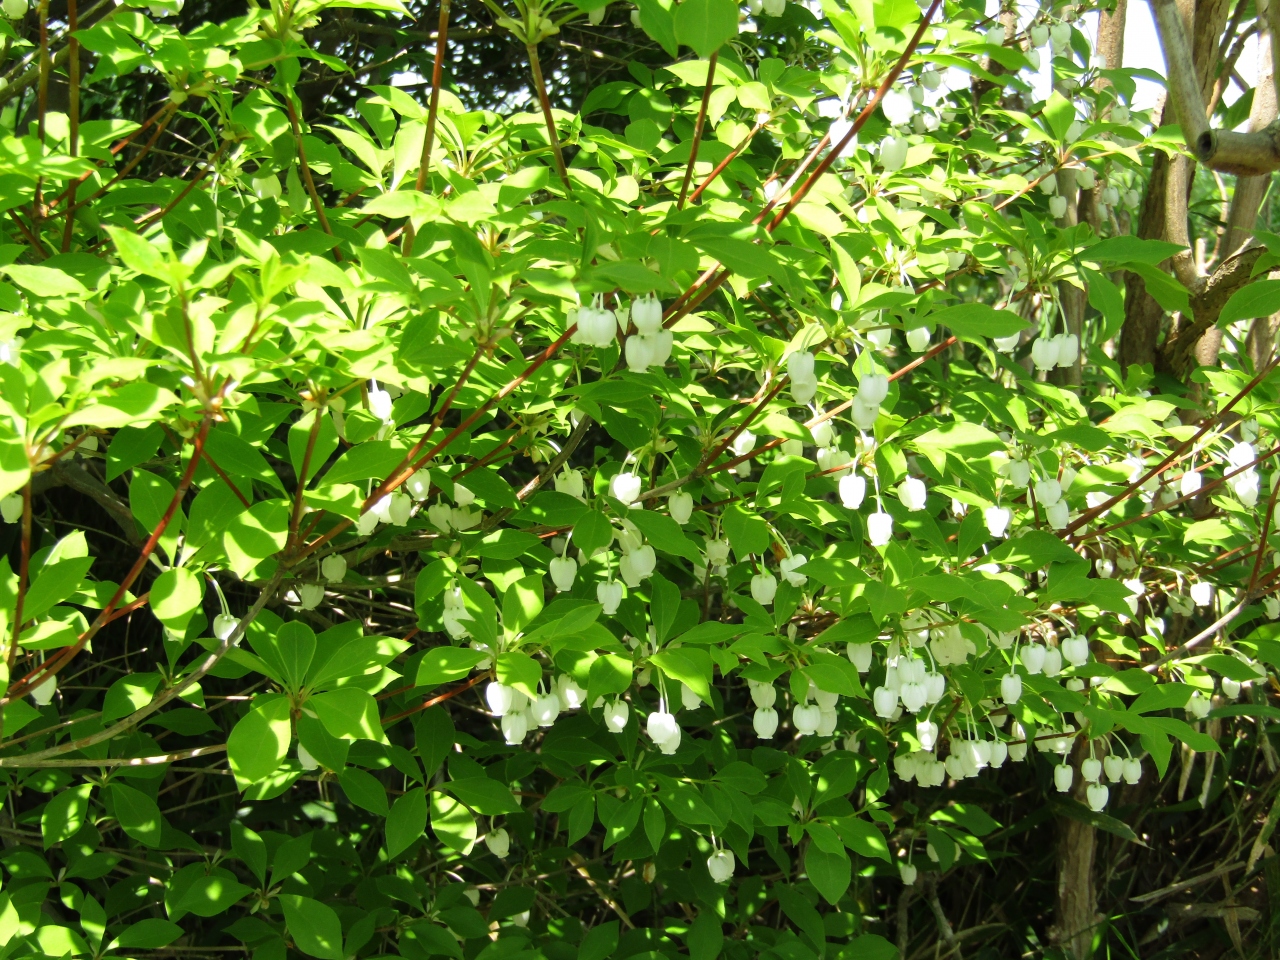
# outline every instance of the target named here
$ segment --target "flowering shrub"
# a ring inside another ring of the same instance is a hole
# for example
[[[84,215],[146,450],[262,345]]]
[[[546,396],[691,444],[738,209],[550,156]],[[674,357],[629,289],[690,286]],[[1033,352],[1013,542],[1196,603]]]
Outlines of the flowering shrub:
[[[272,4],[185,33],[165,24],[166,7],[95,9],[74,35],[94,71],[50,52],[48,4],[36,11],[45,38],[26,55],[44,87],[67,62],[75,92],[144,70],[166,78],[169,99],[143,123],[49,109],[42,91],[31,130],[6,136],[0,490],[9,554],[0,564],[0,623],[7,653],[0,772],[8,796],[0,936],[10,957],[250,950],[255,957],[572,957],[888,957],[913,950],[912,900],[929,904],[927,941],[960,945],[938,896],[939,881],[992,861],[1003,783],[1082,836],[1059,866],[1085,879],[1056,899],[1056,918],[1001,926],[1001,955],[1045,948],[1083,957],[1106,933],[1092,881],[1095,830],[1141,844],[1129,821],[1166,778],[1207,754],[1202,806],[1228,729],[1275,757],[1262,728],[1278,646],[1274,358],[1245,349],[1243,322],[1272,311],[1270,234],[1209,294],[1160,267],[1185,246],[1129,232],[1152,157],[1174,151],[1151,112],[1132,108],[1132,73],[1094,61],[1080,8],[992,22],[970,4],[756,2],[641,0],[635,19],[669,59],[594,90],[573,114],[551,108],[537,45],[572,21],[628,20],[628,10],[517,3],[496,22],[529,49],[537,113],[472,111],[439,85],[423,103],[398,87],[372,85],[351,114],[305,120],[297,87],[301,60],[344,68],[304,39],[321,17],[403,13],[393,0]],[[1202,366],[1117,361],[1115,339],[1140,294],[1186,323],[1227,329],[1226,347]],[[198,157],[187,176],[134,179],[135,165],[181,123]],[[1266,852],[1266,830],[1249,835],[1248,877]],[[1043,51],[1056,89],[1032,103]]]

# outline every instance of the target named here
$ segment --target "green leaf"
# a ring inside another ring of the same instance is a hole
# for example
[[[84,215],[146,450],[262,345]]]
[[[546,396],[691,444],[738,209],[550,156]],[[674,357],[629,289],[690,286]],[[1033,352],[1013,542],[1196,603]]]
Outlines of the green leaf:
[[[89,297],[89,291],[77,280],[62,270],[46,266],[11,263],[2,269],[18,286],[42,299],[54,299],[62,297],[69,297],[81,300]]]
[[[469,852],[477,837],[477,827],[474,817],[464,805],[453,798],[440,793],[432,793],[430,807],[431,827],[438,840],[447,847],[465,854]]]
[[[348,799],[354,804],[378,816],[387,816],[389,809],[386,790],[382,783],[369,773],[356,767],[346,767],[339,775],[339,782]]]
[[[573,543],[589,557],[599,548],[607,546],[611,542],[613,535],[612,527],[607,517],[600,511],[595,510],[585,513],[574,526],[571,535]]]
[[[1064,139],[1071,124],[1075,119],[1076,111],[1074,104],[1055,90],[1042,108],[1042,113],[1056,139],[1060,141]]]
[[[217,874],[198,878],[186,891],[177,905],[180,910],[205,918],[212,917],[224,912],[237,902],[252,892],[250,888],[233,880],[226,876]]]
[[[164,825],[164,820],[156,802],[145,794],[123,783],[113,782],[109,787],[117,820],[126,834],[146,846],[154,848],[160,848]]]
[[[615,920],[604,923],[597,924],[589,929],[584,936],[577,950],[576,960],[603,960],[613,954],[619,943],[619,922]]]
[[[542,669],[538,662],[528,655],[517,651],[508,651],[499,654],[496,660],[496,676],[499,682],[517,688],[534,700],[538,695],[538,686],[542,679]]]
[[[589,669],[587,702],[592,703],[598,698],[626,692],[630,688],[633,677],[633,661],[611,654],[605,654],[593,660]]]
[[[281,696],[259,696],[249,711],[236,725],[228,738],[228,759],[238,785],[243,789],[248,785],[259,782],[273,773],[286,756],[292,736],[289,719],[290,706],[288,700]]]
[[[863,856],[881,859],[887,863],[892,863],[892,857],[883,833],[874,824],[854,816],[846,816],[833,819],[831,823],[846,846]]]
[[[691,657],[682,649],[667,649],[650,655],[650,662],[659,668],[669,679],[686,684],[705,702],[710,701],[711,662],[709,657],[703,664]]]
[[[279,898],[284,914],[287,928],[298,950],[306,955],[324,960],[344,960],[341,923],[336,912],[329,906],[311,898],[292,894],[282,894]]]
[[[1225,328],[1236,321],[1270,315],[1280,310],[1280,280],[1268,279],[1260,279],[1252,282],[1232,294],[1222,309],[1217,322],[1219,327]]]
[[[464,779],[448,781],[440,785],[477,813],[490,816],[520,812],[522,808],[509,789],[496,781],[488,777],[472,777]]]
[[[269,500],[256,503],[249,509],[235,516],[226,526],[222,540],[232,571],[244,579],[264,559],[271,556],[283,548],[287,539],[290,510],[285,500]]]
[[[397,799],[386,816],[385,831],[388,858],[392,859],[407,849],[423,835],[427,822],[427,798],[423,788],[414,788]]]
[[[772,540],[768,525],[765,520],[755,514],[749,513],[740,504],[735,504],[725,509],[722,518],[723,528],[737,558],[741,560],[750,554],[763,554],[768,548]]]
[[[63,791],[49,801],[41,815],[41,830],[45,849],[70,838],[79,831],[85,820],[88,810],[92,784],[83,783]]]
[[[166,946],[183,935],[184,931],[178,924],[159,918],[147,918],[136,922],[125,928],[111,943],[108,949],[130,950],[128,949],[156,950]]]
[[[332,736],[346,740],[365,739],[386,742],[376,702],[371,694],[359,688],[348,686],[313,695],[304,705],[304,710],[311,709]]]
[[[198,575],[185,568],[173,568],[164,572],[157,577],[150,590],[150,600],[152,611],[159,620],[172,630],[182,632],[203,599],[203,586]]]
[[[646,34],[658,43],[673,58],[677,56],[678,49],[670,0],[636,0],[640,13],[640,25]]]
[[[95,560],[92,556],[70,558],[46,565],[28,589],[23,608],[24,618],[36,618],[74,594]]]
[[[465,677],[480,663],[489,657],[487,653],[469,648],[439,646],[428,649],[420,661],[415,683],[417,687],[431,688],[443,683]]]
[[[632,510],[628,517],[656,550],[675,556],[680,556],[696,563],[702,563],[701,556],[697,548],[673,519],[667,515],[649,510]]]
[[[678,42],[691,48],[701,57],[706,58],[716,51],[728,40],[738,34],[738,6],[731,0],[682,0],[674,14],[674,30]]]
[[[996,338],[1007,337],[1026,329],[1030,324],[1010,310],[998,310],[986,304],[974,302],[945,307],[928,315],[928,320],[940,326],[949,328],[959,339],[980,341],[984,338]]]
[[[847,890],[851,881],[852,869],[849,857],[845,852],[835,853],[824,851],[815,843],[810,843],[806,851],[804,859],[805,870],[814,886],[828,903],[835,906]]]
[[[713,960],[720,955],[724,942],[723,924],[720,918],[713,910],[701,909],[687,936],[687,942],[690,960]]]

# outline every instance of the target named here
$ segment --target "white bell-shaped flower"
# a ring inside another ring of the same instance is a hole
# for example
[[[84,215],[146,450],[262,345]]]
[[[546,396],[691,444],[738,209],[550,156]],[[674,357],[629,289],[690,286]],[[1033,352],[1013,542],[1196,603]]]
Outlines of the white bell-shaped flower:
[[[837,439],[833,426],[829,420],[826,420],[813,426],[810,431],[814,444],[820,448],[834,446]]]
[[[1107,779],[1111,782],[1118,782],[1122,779],[1124,766],[1124,758],[1114,754],[1112,754],[1103,759],[1103,770]]]
[[[1242,687],[1241,682],[1228,677],[1221,678],[1221,685],[1223,696],[1230,700],[1234,700],[1239,697]]]
[[[1142,773],[1142,765],[1140,760],[1136,758],[1130,757],[1123,760],[1123,770],[1122,775],[1125,783],[1132,785],[1136,784],[1141,781]]]
[[[1045,647],[1044,661],[1042,665],[1042,673],[1048,677],[1057,677],[1062,672],[1063,659],[1061,651],[1058,647]]]
[[[1102,773],[1102,762],[1094,757],[1089,757],[1082,761],[1080,769],[1082,780],[1088,783],[1097,783]]]
[[[867,532],[870,545],[877,547],[887,545],[892,538],[893,530],[893,519],[890,514],[883,512],[877,512],[867,517]]]
[[[577,563],[574,559],[562,556],[553,558],[549,563],[549,572],[552,580],[558,592],[567,592],[572,589],[575,580],[578,567]]]
[[[585,487],[582,472],[566,467],[554,477],[554,488],[557,492],[566,494],[580,500],[584,499]]]
[[[498,828],[489,831],[485,837],[485,844],[490,853],[503,860],[508,856],[510,848],[510,838],[507,830],[503,828]]]
[[[1009,508],[997,506],[986,507],[983,516],[988,532],[992,537],[1001,538],[1005,536],[1012,518],[1012,512]]]
[[[1059,219],[1065,216],[1068,204],[1065,196],[1058,195],[1050,198],[1048,206],[1050,214],[1054,219]]]
[[[1052,369],[1057,365],[1058,355],[1058,346],[1052,337],[1041,336],[1032,343],[1032,360],[1037,370],[1046,371]]]
[[[1075,364],[1079,356],[1079,339],[1077,335],[1068,333],[1055,338],[1057,342],[1057,363],[1059,367],[1070,367]],[[1056,214],[1058,218],[1064,214]]]
[[[528,719],[524,711],[507,713],[501,717],[501,727],[506,745],[517,745],[523,742],[528,732]]]
[[[898,491],[899,499],[909,511],[919,511],[925,509],[927,501],[927,487],[923,481],[914,477],[906,477],[899,486]]]
[[[799,572],[799,568],[803,567],[807,560],[805,554],[794,554],[779,561],[779,569],[782,576],[791,586],[801,588],[806,585],[808,578],[806,574]]]
[[[909,147],[909,142],[905,137],[891,136],[885,139],[880,146],[879,159],[882,166],[887,172],[893,172],[901,169],[905,164]]]
[[[777,695],[777,689],[770,683],[764,682],[748,681],[749,690],[753,702],[757,708],[765,708],[775,706]]]
[[[1039,644],[1028,644],[1019,651],[1019,660],[1030,675],[1036,675],[1041,673],[1045,662],[1046,648]]]
[[[646,725],[646,731],[664,755],[674,754],[678,748],[681,740],[682,731],[675,717],[667,711],[663,710],[649,715]]]
[[[777,578],[765,569],[751,578],[750,585],[751,596],[763,606],[768,606],[773,602],[778,586]]]
[[[300,605],[303,610],[314,610],[324,598],[325,590],[323,584],[311,583],[300,585],[298,589]]]
[[[660,301],[652,294],[633,301],[630,311],[631,319],[639,333],[646,336],[658,333],[661,328],[663,311]]]
[[[515,690],[511,687],[496,681],[492,681],[486,686],[485,698],[491,714],[497,717],[503,717],[511,710],[514,700]]]
[[[532,718],[539,727],[551,727],[559,715],[561,710],[560,698],[553,693],[538,697],[533,703],[531,709]]]
[[[1020,699],[1022,691],[1022,682],[1020,676],[1014,672],[1010,672],[1001,678],[1001,697],[1005,704],[1010,705],[1015,703]]]
[[[906,711],[913,714],[918,713],[927,703],[927,690],[924,683],[909,682],[902,684],[899,694],[903,706]]]
[[[36,705],[40,707],[46,706],[52,701],[57,689],[57,674],[50,674],[30,689],[29,694]]]
[[[232,635],[238,624],[238,618],[230,614],[225,613],[215,616],[212,627],[213,633],[216,638],[221,641],[225,641]]]
[[[1031,471],[1030,464],[1024,460],[1014,460],[1009,462],[1008,467],[1008,477],[1012,486],[1021,489],[1027,487],[1030,479]]]
[[[724,849],[714,851],[707,861],[707,870],[714,882],[719,883],[724,883],[730,880],[734,874],[736,863],[733,853]],[[780,1],[785,4],[785,0]]]
[[[618,699],[610,702],[604,707],[603,716],[606,726],[612,733],[621,733],[626,727],[629,716],[629,706],[625,701]]]
[[[869,643],[857,643],[849,642],[846,647],[847,656],[850,661],[860,673],[866,673],[869,669],[873,654],[873,646]]]
[[[724,566],[728,563],[730,546],[727,540],[719,539],[707,541],[705,549],[706,561],[708,566],[717,567]]]
[[[1109,789],[1105,784],[1097,783],[1093,783],[1086,789],[1086,796],[1088,804],[1091,810],[1095,812],[1101,812],[1105,807],[1109,798]]]
[[[843,506],[848,509],[855,510],[860,507],[865,498],[866,492],[866,479],[862,476],[855,473],[850,473],[840,479],[838,486],[839,493]]]
[[[1009,754],[1008,746],[1003,740],[995,740],[990,743],[990,756],[989,765],[996,770],[1002,767]]]
[[[1058,530],[1064,529],[1068,524],[1070,517],[1069,506],[1065,500],[1060,500],[1051,506],[1045,509],[1045,516],[1047,521],[1053,529]]]
[[[916,737],[922,749],[926,751],[932,751],[937,742],[939,730],[938,726],[934,721],[928,720],[919,720],[916,725]]]
[[[1058,792],[1065,793],[1069,791],[1072,785],[1074,777],[1074,770],[1069,764],[1061,763],[1054,766],[1054,780],[1055,786]]]
[[[1006,337],[993,338],[993,345],[997,351],[1004,353],[1011,353],[1016,349],[1021,339],[1021,332],[1010,335]]]
[[[320,567],[322,576],[329,582],[339,582],[343,580],[347,571],[347,562],[345,556],[334,553],[322,559]]]
[[[885,686],[879,686],[873,693],[873,706],[877,716],[887,719],[892,717],[897,710],[898,702],[898,692]]]
[[[698,709],[702,706],[703,702],[701,698],[698,694],[681,681],[680,686],[680,693],[682,708],[688,710],[694,710]]]
[[[941,673],[932,671],[925,675],[924,682],[926,693],[926,702],[930,704],[937,704],[944,696],[946,689],[946,677]]]
[[[616,614],[623,596],[623,585],[613,579],[601,582],[597,586],[597,600],[602,604],[604,615],[611,616]]]
[[[388,391],[374,387],[368,391],[367,395],[369,411],[375,417],[384,423],[390,421],[392,416],[393,400]]]
[[[651,576],[656,566],[656,555],[652,546],[647,544],[623,556],[619,564],[619,569],[625,583],[630,587],[636,587],[641,582]]]
[[[685,491],[679,491],[668,497],[668,507],[671,517],[679,524],[683,526],[689,522],[694,508],[694,503],[692,495]]]
[[[440,501],[427,507],[428,519],[432,525],[442,532],[448,533],[452,527],[452,508],[447,504]]]
[[[809,735],[815,733],[821,721],[821,709],[815,704],[802,703],[795,706],[792,713],[792,724],[800,735]]]
[[[623,503],[629,505],[635,502],[640,495],[642,482],[640,477],[633,472],[623,471],[614,475],[609,482],[609,494]]]
[[[775,736],[779,723],[779,717],[775,709],[771,707],[760,707],[755,712],[752,719],[753,727],[756,734],[760,739],[770,739]]]
[[[586,701],[586,692],[570,674],[562,674],[557,677],[555,685],[555,691],[563,711],[578,710]]]
[[[14,493],[0,499],[0,515],[5,523],[16,523],[22,518],[24,510],[24,499],[22,495]]]
[[[889,386],[889,382],[886,375],[878,373],[870,373],[862,376],[859,381],[857,397],[871,405],[879,406],[887,397]]]
[[[1088,642],[1085,638],[1075,634],[1061,641],[1060,647],[1064,660],[1073,666],[1080,666],[1087,662],[1089,657],[1089,647]]]
[[[928,328],[923,326],[910,329],[906,331],[906,339],[908,347],[913,353],[921,353],[928,349],[930,338],[930,332]]]
[[[880,410],[878,404],[871,403],[860,396],[855,396],[851,407],[850,416],[855,425],[864,432],[873,430],[879,417]]]
[[[1209,606],[1213,601],[1215,593],[1214,585],[1210,582],[1206,581],[1201,581],[1191,585],[1189,592],[1192,599],[1197,606]]]
[[[1062,487],[1056,479],[1050,478],[1043,480],[1037,481],[1034,487],[1035,498],[1040,505],[1044,507],[1052,506],[1062,499]]]

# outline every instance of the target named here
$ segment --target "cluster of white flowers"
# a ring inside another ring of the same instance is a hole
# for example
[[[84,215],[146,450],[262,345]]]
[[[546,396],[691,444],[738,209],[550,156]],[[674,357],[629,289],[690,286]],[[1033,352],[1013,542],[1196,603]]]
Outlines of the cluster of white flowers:
[[[514,687],[495,681],[488,683],[485,690],[485,699],[491,714],[498,719],[507,745],[516,745],[522,742],[533,727],[550,728],[561,713],[579,709],[586,701],[586,692],[569,674],[560,674],[551,682],[549,690],[533,699]]]
[[[1072,367],[1079,357],[1079,338],[1073,334],[1059,334],[1052,337],[1041,336],[1032,343],[1031,357],[1037,370],[1046,371],[1058,367]]]

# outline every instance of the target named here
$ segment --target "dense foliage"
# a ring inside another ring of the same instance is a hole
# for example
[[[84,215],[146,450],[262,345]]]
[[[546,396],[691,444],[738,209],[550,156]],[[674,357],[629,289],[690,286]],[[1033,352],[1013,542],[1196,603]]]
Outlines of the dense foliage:
[[[1159,114],[1133,108],[1134,75],[1092,47],[1091,10],[1047,5],[1028,21],[953,0],[800,3],[642,0],[638,8],[529,2],[407,15],[395,0],[300,0],[172,19],[181,3],[54,8],[9,2],[0,269],[0,636],[4,639],[0,939],[4,957],[222,956],[481,960],[965,955],[1269,955],[1280,777],[1268,729],[1280,653],[1276,337],[1280,237],[1246,228],[1184,270],[1190,236],[1141,226],[1183,157]],[[436,15],[525,60],[486,83],[473,62],[453,85],[364,86],[370,31],[398,47],[379,61],[429,74],[468,41],[423,30]],[[615,30],[607,83],[542,64],[540,43]],[[1217,34],[1268,29],[1245,3]],[[1037,101],[1032,74],[1052,60],[1053,94]],[[1249,97],[1215,109],[1231,124],[1248,116]],[[1140,303],[1159,320],[1137,347]]]

